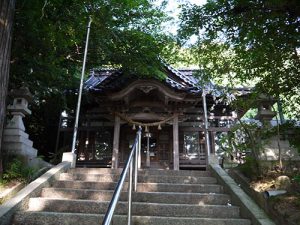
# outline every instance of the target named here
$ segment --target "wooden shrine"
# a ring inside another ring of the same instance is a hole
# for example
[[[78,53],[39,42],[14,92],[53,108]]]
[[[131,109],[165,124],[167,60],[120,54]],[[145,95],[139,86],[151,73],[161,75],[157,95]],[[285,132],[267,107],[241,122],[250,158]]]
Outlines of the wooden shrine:
[[[77,164],[83,166],[104,166],[116,168],[121,167],[127,159],[130,147],[133,143],[137,127],[141,126],[143,130],[142,147],[142,154],[141,159],[143,168],[181,169],[190,168],[204,168],[207,164],[207,145],[205,141],[203,98],[203,90],[210,90],[206,96],[208,125],[209,124],[208,132],[210,143],[210,154],[214,154],[217,149],[218,136],[223,132],[227,132],[236,121],[239,115],[227,104],[219,99],[223,92],[210,83],[203,87],[199,86],[199,80],[192,74],[196,71],[187,69],[177,70],[169,66],[165,66],[165,79],[161,80],[153,78],[142,78],[134,75],[126,76],[120,70],[112,69],[94,69],[84,85],[86,102],[82,105],[77,148]],[[61,147],[70,145],[73,131],[69,117],[65,115],[61,120],[60,136],[58,145]],[[240,95],[248,94],[250,90],[240,90]]]

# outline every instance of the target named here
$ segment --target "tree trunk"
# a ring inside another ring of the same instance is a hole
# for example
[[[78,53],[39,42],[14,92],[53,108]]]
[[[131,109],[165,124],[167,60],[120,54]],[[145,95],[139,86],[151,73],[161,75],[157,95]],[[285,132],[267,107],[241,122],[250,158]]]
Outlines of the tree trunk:
[[[9,76],[10,60],[11,46],[13,19],[15,4],[15,0],[0,0],[0,175],[1,177],[3,172],[2,159],[2,137],[5,118],[6,110],[6,100],[8,84]]]
[[[279,168],[281,172],[283,169],[282,155],[282,151],[280,143],[280,127],[279,123],[278,114],[280,115],[279,109],[278,112],[276,110],[274,106],[272,106],[273,111],[276,112],[276,117],[275,115],[276,121],[276,135],[278,150],[278,156]],[[281,123],[282,125],[282,120]]]

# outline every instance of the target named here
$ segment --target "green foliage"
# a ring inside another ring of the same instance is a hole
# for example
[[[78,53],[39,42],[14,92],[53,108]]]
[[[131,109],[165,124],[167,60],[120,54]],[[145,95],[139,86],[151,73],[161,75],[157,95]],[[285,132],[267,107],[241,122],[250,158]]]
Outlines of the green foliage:
[[[29,182],[31,181],[33,176],[36,172],[36,169],[31,167],[29,167],[25,164],[21,158],[15,158],[10,162],[8,163],[7,167],[4,172],[3,176],[3,180],[4,182],[8,182],[12,180],[17,180],[23,182]]]
[[[72,87],[80,70],[83,55],[88,17],[92,15],[93,21],[91,27],[91,32],[87,68],[99,67],[104,65],[121,66],[126,72],[141,75],[161,76],[160,65],[158,57],[172,39],[162,32],[160,24],[168,19],[163,10],[155,6],[148,0],[139,1],[135,0],[125,1],[98,1],[88,2],[80,0],[56,1],[23,1],[17,1],[12,57],[12,72],[14,81],[24,81],[34,85],[33,87],[42,93],[59,91],[61,87]]]
[[[293,177],[293,180],[300,184],[300,175],[297,175]]]
[[[249,1],[230,0],[226,1],[209,0],[204,6],[188,5],[184,5],[181,17],[181,27],[180,34],[182,41],[186,41],[190,36],[194,35],[198,36],[198,42],[191,47],[197,59],[199,66],[210,76],[221,82],[225,82],[227,86],[234,86],[238,84],[256,84],[256,90],[273,96],[277,99],[279,95],[283,102],[284,109],[290,116],[299,117],[300,95],[299,97],[300,84],[299,75],[300,69],[299,46],[300,6],[298,0],[286,0],[278,1],[274,0],[260,1],[259,0]]]
[[[231,131],[222,137],[221,145],[221,149],[227,154],[234,156],[242,155],[246,155],[245,159],[241,159],[242,164],[240,167],[242,172],[247,176],[251,178],[255,175],[258,176],[262,175],[263,172],[259,161],[260,156],[262,152],[263,141],[262,137],[264,136],[264,131],[261,126],[262,124],[255,122],[245,122],[240,120],[237,124],[232,127]]]
[[[14,31],[12,44],[10,88],[18,88],[22,82],[29,87],[34,96],[31,108],[33,115],[26,118],[26,124],[30,135],[39,153],[45,155],[50,151],[54,150],[59,115],[62,108],[75,109],[74,105],[75,93],[79,85],[79,76],[81,71],[87,26],[90,15],[93,19],[91,30],[87,63],[87,71],[92,68],[105,66],[122,68],[127,75],[131,75],[163,77],[162,66],[159,56],[167,59],[174,44],[173,37],[162,32],[161,23],[170,19],[164,14],[163,6],[154,6],[150,0],[131,0],[125,1],[121,0],[107,1],[60,0],[52,1],[31,1],[21,0],[16,2],[16,11],[14,19]],[[65,90],[72,90],[73,97],[69,98]]]
[[[254,119],[257,114],[257,111],[259,110],[252,108],[250,108],[245,114],[242,118],[249,119]]]
[[[245,163],[239,165],[238,168],[245,176],[252,179],[256,179],[259,174],[257,172],[257,165],[256,159],[250,156],[247,156],[245,159]]]
[[[240,151],[241,152],[246,152],[255,151],[257,152],[261,150],[261,125],[260,123],[239,121],[239,123],[235,124],[227,135],[223,137],[223,148],[228,150],[232,152]]]
[[[241,168],[244,170],[248,170],[248,167],[256,168],[257,176],[263,175],[264,171],[262,162],[260,164],[260,157],[264,151],[263,146],[268,143],[269,139],[273,137],[277,137],[277,141],[280,141],[281,138],[287,138],[292,146],[298,149],[299,153],[300,145],[299,139],[300,135],[300,129],[293,123],[287,122],[279,126],[271,127],[273,126],[268,126],[255,122],[249,122],[239,121],[232,129],[227,135],[223,135],[222,139],[220,143],[222,150],[231,154],[232,155],[237,155],[237,153],[246,153],[251,156],[249,164]],[[288,162],[287,166],[283,167],[281,156],[280,144],[278,144],[279,152],[279,157],[278,161],[280,169],[287,171],[294,168],[292,162]],[[250,173],[254,170],[249,169]],[[246,157],[246,165],[248,159]]]
[[[281,125],[280,126],[281,134],[287,138],[292,147],[296,148],[300,154],[300,127],[296,125],[293,121],[289,121],[291,122],[287,122]]]

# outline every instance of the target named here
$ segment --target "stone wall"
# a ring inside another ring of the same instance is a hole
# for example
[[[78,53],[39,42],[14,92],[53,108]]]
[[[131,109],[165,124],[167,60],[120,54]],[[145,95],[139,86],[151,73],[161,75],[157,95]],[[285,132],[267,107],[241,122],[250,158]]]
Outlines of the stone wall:
[[[261,159],[264,160],[271,161],[278,160],[279,154],[278,142],[276,137],[271,137],[263,147],[264,149],[261,155]],[[285,161],[300,161],[300,158],[298,150],[292,147],[289,142],[288,140],[280,140],[279,142],[281,150],[282,158]]]

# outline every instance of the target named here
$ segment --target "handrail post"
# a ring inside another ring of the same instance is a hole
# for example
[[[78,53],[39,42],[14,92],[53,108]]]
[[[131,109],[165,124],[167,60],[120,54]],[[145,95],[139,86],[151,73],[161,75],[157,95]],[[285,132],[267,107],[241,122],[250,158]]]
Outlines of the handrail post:
[[[138,169],[142,168],[141,167],[141,129],[138,135]]]
[[[138,191],[137,190],[138,174],[138,143],[135,147],[135,151],[134,166],[134,192]]]
[[[132,209],[132,185],[133,169],[133,162],[131,159],[129,171],[129,175],[128,192],[128,225],[131,225],[131,221]]]
[[[127,176],[129,171],[128,190],[128,225],[131,225],[132,221],[132,205],[133,173],[133,168],[135,171],[135,186],[136,188],[137,178],[137,174],[138,170],[136,164],[138,165],[138,160],[135,159],[139,159],[140,155],[136,156],[141,147],[141,128],[140,128],[136,136],[135,141],[130,153],[127,161],[120,176],[120,178],[115,189],[113,194],[112,199],[109,205],[106,213],[103,220],[102,225],[110,225],[114,212],[115,209],[117,205],[119,198]],[[135,168],[132,167],[135,166]]]

